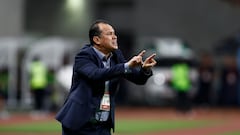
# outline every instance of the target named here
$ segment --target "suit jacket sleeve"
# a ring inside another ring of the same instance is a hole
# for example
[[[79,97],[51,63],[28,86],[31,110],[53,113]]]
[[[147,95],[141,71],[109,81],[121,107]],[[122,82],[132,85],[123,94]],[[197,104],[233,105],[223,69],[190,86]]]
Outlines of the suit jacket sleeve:
[[[104,68],[102,63],[93,50],[92,51],[90,54],[89,51],[81,51],[75,58],[74,72],[76,72],[81,75],[92,81],[103,81],[111,79],[118,76],[123,76],[125,71],[124,67],[124,63],[119,63],[115,65],[111,66],[111,68]],[[99,65],[102,65],[100,68]]]
[[[109,80],[116,77],[123,77],[128,80],[134,83],[139,84],[145,84],[148,78],[152,75],[152,71],[150,70],[149,74],[141,68],[133,68],[130,73],[126,73],[124,66],[124,64],[126,61],[120,50],[117,50],[113,52],[113,59],[115,59],[117,64],[111,66],[111,68],[103,68],[102,62],[101,61],[97,56],[93,50],[93,49],[88,48],[88,51],[82,51],[76,56],[75,61],[74,71],[92,81],[102,81]],[[102,68],[99,68],[99,65],[102,65]]]

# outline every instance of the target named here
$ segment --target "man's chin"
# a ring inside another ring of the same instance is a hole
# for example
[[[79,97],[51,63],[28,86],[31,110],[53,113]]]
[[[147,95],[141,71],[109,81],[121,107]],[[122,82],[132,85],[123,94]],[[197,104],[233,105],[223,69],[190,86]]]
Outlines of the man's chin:
[[[118,48],[117,44],[116,47],[114,44],[113,48],[114,50],[118,49]]]

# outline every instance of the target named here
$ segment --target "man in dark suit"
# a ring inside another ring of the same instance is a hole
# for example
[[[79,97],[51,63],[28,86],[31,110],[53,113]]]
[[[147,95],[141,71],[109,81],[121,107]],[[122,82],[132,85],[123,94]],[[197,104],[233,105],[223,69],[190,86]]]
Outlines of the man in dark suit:
[[[121,52],[118,48],[117,37],[112,26],[105,21],[101,20],[97,20],[90,28],[89,33],[90,45],[85,45],[76,56],[73,71],[72,84],[70,92],[64,104],[56,116],[56,118],[62,125],[62,135],[111,135],[111,128],[114,132],[114,121],[115,95],[119,84],[120,78],[124,78],[137,84],[145,84],[148,79],[152,74],[151,68],[156,64],[154,57],[157,54],[152,54],[143,61],[142,58],[145,52],[144,50],[139,54],[133,57],[128,61],[125,60]]]

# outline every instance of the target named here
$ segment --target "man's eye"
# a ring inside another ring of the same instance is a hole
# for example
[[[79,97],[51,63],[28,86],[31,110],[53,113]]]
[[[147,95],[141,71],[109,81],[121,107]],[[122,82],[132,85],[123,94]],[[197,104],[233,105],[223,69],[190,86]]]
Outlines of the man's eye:
[[[115,33],[113,32],[109,32],[110,35],[115,35]]]

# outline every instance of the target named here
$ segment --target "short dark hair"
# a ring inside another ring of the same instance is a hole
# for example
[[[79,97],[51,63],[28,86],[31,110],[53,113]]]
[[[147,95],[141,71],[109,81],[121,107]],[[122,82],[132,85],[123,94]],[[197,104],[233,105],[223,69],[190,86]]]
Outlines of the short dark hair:
[[[105,20],[100,19],[95,21],[94,20],[94,24],[93,22],[91,26],[90,25],[89,34],[89,40],[91,45],[95,44],[94,43],[93,38],[95,36],[100,36],[100,35],[102,31],[100,29],[98,24],[102,23],[106,24],[110,24]]]

